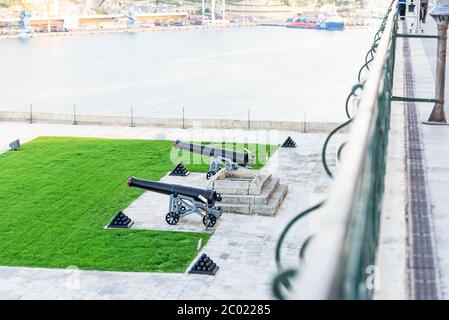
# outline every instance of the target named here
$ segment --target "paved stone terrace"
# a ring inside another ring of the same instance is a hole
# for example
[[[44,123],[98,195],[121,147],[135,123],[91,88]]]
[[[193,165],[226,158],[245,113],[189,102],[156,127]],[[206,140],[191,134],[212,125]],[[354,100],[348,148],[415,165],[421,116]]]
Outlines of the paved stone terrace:
[[[421,125],[422,142],[424,146],[424,156],[427,185],[434,225],[434,229],[439,267],[440,298],[449,299],[449,206],[449,126],[437,126]],[[435,89],[434,85],[436,66],[436,39],[432,40],[414,40],[410,39],[410,44],[412,56],[412,62],[415,75],[415,93],[417,97],[429,97],[433,98],[435,95]],[[418,119],[420,122],[427,121],[434,104],[417,103]],[[430,16],[423,28],[425,34],[436,34],[436,24]],[[449,96],[449,75],[447,71],[446,76],[445,100],[446,98],[445,108],[446,118],[449,119],[449,110],[448,106]]]
[[[216,276],[190,275],[186,273],[173,274],[89,271],[79,271],[75,269],[49,269],[14,267],[0,267],[0,299],[271,299],[270,285],[275,272],[274,251],[277,239],[286,223],[297,213],[306,208],[323,195],[330,180],[326,177],[320,161],[320,153],[325,134],[304,134],[292,132],[275,132],[235,130],[197,130],[60,125],[48,124],[0,123],[0,151],[8,150],[7,143],[16,138],[20,138],[23,142],[42,135],[117,138],[166,139],[218,140],[281,143],[289,134],[298,143],[298,149],[282,149],[272,157],[265,167],[280,177],[282,183],[288,184],[289,192],[276,217],[254,216],[231,214],[224,214],[215,232],[205,247],[199,254],[205,252],[221,267]],[[285,243],[283,254],[285,266],[296,265],[299,247],[302,242],[310,233],[313,226],[313,216],[303,221],[293,228]],[[344,135],[336,137],[335,141],[340,143],[344,141]]]

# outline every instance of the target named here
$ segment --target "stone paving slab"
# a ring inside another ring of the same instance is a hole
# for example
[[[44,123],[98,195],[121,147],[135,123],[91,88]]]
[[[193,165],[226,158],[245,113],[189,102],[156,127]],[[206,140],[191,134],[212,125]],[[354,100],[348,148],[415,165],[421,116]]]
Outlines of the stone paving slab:
[[[276,270],[274,251],[278,237],[289,220],[317,199],[316,190],[321,190],[318,197],[322,197],[331,180],[325,174],[320,161],[320,153],[326,134],[306,134],[289,132],[278,134],[279,139],[275,143],[281,143],[288,134],[299,144],[297,149],[282,149],[273,156],[265,168],[279,177],[282,183],[289,185],[289,192],[277,215],[273,217],[230,214],[225,215],[207,244],[198,254],[206,253],[221,267],[215,276],[193,275],[185,273],[150,273],[118,272],[12,267],[0,267],[0,299],[210,299],[271,299],[270,285]],[[43,135],[76,136],[126,138],[154,138],[156,134],[160,134],[159,129],[57,125],[5,123],[0,123],[0,148],[11,139],[19,137],[24,141]],[[313,215],[306,218],[294,227],[286,238],[282,254],[282,260],[285,267],[297,265],[299,247],[312,231],[310,223],[313,219]],[[236,135],[236,131],[221,132],[222,136],[216,134],[215,130],[185,131],[178,135],[168,130],[165,137],[169,139],[179,138],[206,139],[233,139]],[[257,132],[246,132],[242,130],[238,142],[242,140],[264,142],[257,139]],[[192,173],[191,179],[182,180],[196,183],[203,178]],[[344,141],[345,135],[337,135],[333,141],[337,145]],[[168,203],[168,197],[164,196],[160,203]],[[139,227],[138,219],[135,215],[136,222],[135,227]],[[335,159],[331,157],[331,164],[335,165]],[[329,152],[335,155],[335,147]],[[148,213],[144,211],[140,213],[142,217]],[[261,136],[267,136],[265,131]]]

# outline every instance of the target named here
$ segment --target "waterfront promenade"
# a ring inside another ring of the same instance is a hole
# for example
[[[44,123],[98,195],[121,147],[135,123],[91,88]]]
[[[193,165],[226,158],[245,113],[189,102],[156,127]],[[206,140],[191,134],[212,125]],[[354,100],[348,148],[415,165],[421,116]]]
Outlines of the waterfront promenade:
[[[433,103],[411,103],[393,102],[387,177],[387,185],[381,231],[381,240],[378,258],[380,270],[380,285],[376,297],[380,299],[449,299],[449,236],[447,232],[449,225],[449,126],[425,125],[433,107]],[[394,96],[412,96],[420,98],[435,98],[436,39],[411,39],[398,39],[398,48],[396,56]],[[436,25],[433,19],[429,16],[426,24],[422,24],[423,34],[436,35]],[[449,94],[448,77],[446,72],[446,100]],[[449,110],[446,101],[445,111],[447,116]],[[399,32],[404,32],[400,23]],[[404,30],[410,29],[409,24]]]
[[[187,30],[210,29],[235,28],[242,27],[252,27],[260,25],[260,24],[253,22],[242,22],[244,23],[221,24],[197,25],[175,26],[168,26],[148,27],[144,28],[140,27],[132,28],[118,28],[96,29],[81,29],[76,31],[66,32],[46,32],[34,33],[32,37],[49,37],[87,35],[100,34],[123,33],[155,32],[158,31],[178,31]],[[23,37],[19,32],[15,34],[0,34],[0,39],[19,39]]]
[[[449,126],[437,126],[421,125],[422,142],[423,146],[427,187],[429,197],[431,213],[433,218],[435,243],[437,256],[437,273],[440,277],[437,280],[441,298],[449,299],[449,235],[447,232],[449,225],[449,201],[448,197],[449,191]],[[434,86],[436,63],[436,40],[423,40],[419,41],[410,41],[411,52],[415,77],[415,91],[417,97],[434,97]],[[427,121],[433,106],[432,104],[422,104],[417,104],[418,118],[419,122]],[[433,20],[429,16],[428,23],[424,25],[424,31],[428,34],[436,34],[436,26]],[[448,102],[449,92],[448,82],[449,78],[446,72],[446,79],[445,96],[446,98],[445,109],[446,116],[449,114]]]

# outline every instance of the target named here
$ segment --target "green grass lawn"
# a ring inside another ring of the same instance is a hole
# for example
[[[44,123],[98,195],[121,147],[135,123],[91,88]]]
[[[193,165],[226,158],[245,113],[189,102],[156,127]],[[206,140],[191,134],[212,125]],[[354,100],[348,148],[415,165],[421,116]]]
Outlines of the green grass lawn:
[[[137,230],[108,230],[102,229],[117,211],[124,209],[144,191],[127,187],[125,181],[130,176],[158,180],[175,166],[171,159],[172,141],[124,140],[46,137],[42,137],[22,145],[21,152],[10,151],[0,155],[0,265],[63,268],[74,265],[82,269],[126,271],[183,272],[196,255],[198,241],[201,237],[205,245],[209,236],[204,233],[195,233]],[[208,171],[208,163],[185,164],[190,171],[203,172]],[[277,147],[261,146],[270,154]],[[262,167],[262,161],[257,161],[254,167]],[[262,148],[250,144],[249,149]]]

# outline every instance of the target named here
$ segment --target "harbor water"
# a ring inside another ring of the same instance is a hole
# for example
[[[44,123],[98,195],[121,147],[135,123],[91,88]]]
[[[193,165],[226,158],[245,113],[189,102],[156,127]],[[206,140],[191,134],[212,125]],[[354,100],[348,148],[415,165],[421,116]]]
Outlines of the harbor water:
[[[29,39],[4,39],[0,41],[1,77],[0,111],[28,111],[31,102],[34,112],[72,113],[74,104],[78,114],[127,116],[132,106],[134,116],[157,117],[182,117],[183,107],[186,118],[206,118],[247,119],[249,111],[252,120],[272,120],[311,121],[330,122],[344,120],[344,102],[349,91],[355,83],[358,70],[373,38],[374,28],[348,30],[335,32],[258,26],[260,27],[166,31],[49,37],[37,37]]]

